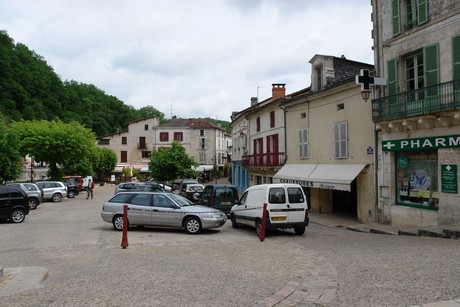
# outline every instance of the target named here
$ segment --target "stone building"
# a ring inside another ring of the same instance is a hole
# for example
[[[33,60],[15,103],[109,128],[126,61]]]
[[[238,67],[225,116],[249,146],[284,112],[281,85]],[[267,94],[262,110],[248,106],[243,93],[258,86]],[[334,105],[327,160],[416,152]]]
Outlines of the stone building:
[[[378,221],[397,225],[420,226],[434,226],[460,222],[460,198],[458,192],[458,184],[460,157],[460,2],[448,0],[398,0],[388,1],[372,0],[373,35],[376,75],[386,79],[386,85],[373,87],[372,116],[375,127],[377,150],[378,174],[376,182],[378,198]]]

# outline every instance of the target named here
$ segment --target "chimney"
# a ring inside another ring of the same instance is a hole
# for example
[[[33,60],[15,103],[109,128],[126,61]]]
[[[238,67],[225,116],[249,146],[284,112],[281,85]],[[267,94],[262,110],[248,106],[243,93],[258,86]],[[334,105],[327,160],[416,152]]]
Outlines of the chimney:
[[[272,98],[273,100],[281,97],[284,97],[286,94],[285,89],[285,85],[287,84],[275,83],[273,84],[272,85]]]
[[[258,98],[256,97],[251,97],[251,106],[253,106],[257,104],[258,102]]]

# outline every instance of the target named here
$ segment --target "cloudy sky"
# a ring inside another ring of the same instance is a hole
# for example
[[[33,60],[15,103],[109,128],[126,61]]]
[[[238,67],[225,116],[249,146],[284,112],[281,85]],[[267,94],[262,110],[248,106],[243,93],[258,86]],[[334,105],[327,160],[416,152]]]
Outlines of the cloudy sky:
[[[286,93],[295,92],[310,85],[310,60],[316,53],[337,56],[345,55],[347,59],[373,64],[371,33],[370,1],[363,0],[130,0],[0,0],[0,29],[5,30],[16,43],[22,43],[43,57],[61,78],[94,85],[109,94],[138,109],[150,105],[164,113],[166,117],[208,117],[229,121],[232,111],[240,111],[250,106],[250,98],[258,96],[260,101],[271,97],[271,83],[286,83]]]

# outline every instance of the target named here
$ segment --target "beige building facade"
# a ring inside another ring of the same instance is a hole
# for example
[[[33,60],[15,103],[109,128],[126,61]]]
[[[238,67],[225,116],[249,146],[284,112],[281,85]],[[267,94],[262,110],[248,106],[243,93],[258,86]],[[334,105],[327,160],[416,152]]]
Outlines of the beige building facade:
[[[312,66],[312,84],[310,88],[286,96],[280,106],[284,111],[286,126],[286,163],[274,177],[274,182],[292,182],[301,184],[305,189],[309,198],[310,209],[314,212],[351,215],[359,222],[373,221],[375,213],[374,172],[373,152],[374,148],[373,125],[371,119],[371,104],[362,99],[359,85],[355,84],[355,75],[359,74],[360,69],[373,69],[372,65],[348,60],[344,57],[337,57],[321,55],[315,55],[310,62]]]

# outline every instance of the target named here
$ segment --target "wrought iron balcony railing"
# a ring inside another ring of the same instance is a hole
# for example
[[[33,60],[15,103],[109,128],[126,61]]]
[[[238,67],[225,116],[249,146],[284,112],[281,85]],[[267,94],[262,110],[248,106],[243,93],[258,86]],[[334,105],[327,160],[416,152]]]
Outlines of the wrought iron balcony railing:
[[[242,163],[243,167],[268,167],[281,166],[285,164],[284,161],[284,156],[285,156],[284,152],[278,152],[274,153],[268,153],[248,155],[243,155],[242,158]]]
[[[456,110],[460,109],[460,79],[453,81],[447,82],[411,91],[372,100],[372,118],[374,122],[378,122],[422,115],[428,115],[451,110]]]

